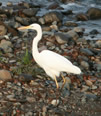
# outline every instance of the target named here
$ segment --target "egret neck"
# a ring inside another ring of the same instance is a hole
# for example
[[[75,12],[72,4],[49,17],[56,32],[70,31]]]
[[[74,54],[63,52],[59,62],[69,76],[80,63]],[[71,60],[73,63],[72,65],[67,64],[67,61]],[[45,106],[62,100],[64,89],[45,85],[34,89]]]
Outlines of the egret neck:
[[[37,33],[36,37],[33,39],[32,48],[32,54],[36,61],[36,58],[39,54],[38,47],[38,43],[41,39],[42,35],[42,31],[41,27],[39,27],[35,29]]]

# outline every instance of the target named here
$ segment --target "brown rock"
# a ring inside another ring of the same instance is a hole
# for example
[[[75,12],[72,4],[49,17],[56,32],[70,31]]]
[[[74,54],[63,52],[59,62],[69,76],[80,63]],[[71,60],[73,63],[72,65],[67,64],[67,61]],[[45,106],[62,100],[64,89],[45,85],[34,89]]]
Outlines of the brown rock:
[[[87,11],[87,15],[88,15],[90,19],[94,20],[95,19],[101,19],[101,9],[97,8],[91,8]]]
[[[76,15],[76,20],[79,21],[87,21],[88,19],[87,15],[82,13]]]
[[[53,21],[60,22],[62,19],[62,14],[58,12],[50,12],[46,14],[45,14],[43,18],[44,18],[45,22],[46,23],[50,23],[55,22]]]
[[[6,80],[10,80],[11,79],[11,75],[9,71],[5,70],[1,69],[3,70],[0,70],[0,79],[5,81]]]
[[[7,33],[7,29],[4,25],[0,25],[0,36],[2,36],[6,34]]]

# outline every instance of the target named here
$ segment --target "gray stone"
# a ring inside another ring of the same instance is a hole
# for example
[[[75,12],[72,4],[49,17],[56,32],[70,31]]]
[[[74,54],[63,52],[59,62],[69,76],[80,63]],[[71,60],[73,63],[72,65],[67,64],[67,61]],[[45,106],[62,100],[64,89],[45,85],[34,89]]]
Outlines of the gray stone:
[[[81,61],[81,66],[85,68],[85,69],[89,69],[89,65],[88,62],[85,61]]]
[[[90,56],[94,55],[94,53],[88,48],[80,48],[80,52]]]
[[[55,35],[56,40],[59,44],[63,44],[68,43],[71,38],[71,36],[69,36],[69,34],[59,32],[55,33]]]
[[[38,10],[38,8],[32,8],[28,9],[24,9],[22,12],[27,16],[30,17],[35,16]]]
[[[77,40],[79,37],[79,35],[74,31],[72,30],[67,32],[68,36],[72,38],[73,40]]]
[[[4,52],[8,53],[6,52],[12,52],[12,46],[13,46],[11,42],[10,41],[2,40],[0,44],[0,49],[1,47],[4,51]]]

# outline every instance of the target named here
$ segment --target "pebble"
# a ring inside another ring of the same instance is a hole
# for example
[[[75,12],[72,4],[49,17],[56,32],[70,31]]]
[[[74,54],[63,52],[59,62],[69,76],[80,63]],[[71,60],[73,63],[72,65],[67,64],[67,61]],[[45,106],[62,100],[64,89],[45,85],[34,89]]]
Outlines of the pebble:
[[[72,37],[67,34],[58,32],[56,33],[55,34],[56,41],[60,44],[63,44],[68,43],[71,38]]]
[[[79,35],[73,30],[67,32],[68,36],[72,38],[72,39],[76,41],[79,37]]]
[[[12,48],[13,45],[12,44],[10,41],[2,40],[0,44],[0,46],[4,51],[4,52],[8,53],[6,52],[12,52],[13,51]]]
[[[9,71],[5,70],[1,69],[3,70],[0,70],[0,79],[3,80],[7,80],[11,79],[11,75]]]
[[[94,90],[98,88],[96,85],[92,85],[91,89]]]
[[[86,85],[91,86],[94,84],[89,80],[85,80],[86,84]]]
[[[80,61],[82,62],[80,63],[82,67],[86,68],[84,69],[89,69],[89,65],[88,62],[84,61]]]
[[[90,56],[94,55],[94,54],[90,49],[86,48],[80,48],[80,52]]]
[[[55,99],[51,101],[51,104],[55,106],[57,106],[59,104],[59,100],[57,99]]]

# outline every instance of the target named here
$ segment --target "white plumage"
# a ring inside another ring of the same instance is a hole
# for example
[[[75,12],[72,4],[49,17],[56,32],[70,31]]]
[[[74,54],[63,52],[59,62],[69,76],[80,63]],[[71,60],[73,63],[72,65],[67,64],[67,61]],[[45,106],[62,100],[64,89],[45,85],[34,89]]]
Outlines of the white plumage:
[[[38,64],[43,68],[47,75],[51,77],[51,78],[55,80],[57,88],[59,87],[57,82],[56,77],[60,76],[60,72],[65,72],[69,73],[80,74],[81,72],[80,68],[79,68],[71,63],[69,60],[62,56],[52,51],[48,50],[43,50],[43,51],[39,53],[38,48],[38,42],[41,40],[42,36],[42,30],[40,25],[38,24],[30,24],[32,25],[18,28],[19,30],[26,29],[32,29],[37,31],[37,36],[33,39],[32,48],[32,54],[34,58],[37,63]],[[64,80],[64,77],[63,78]]]

